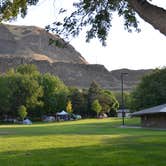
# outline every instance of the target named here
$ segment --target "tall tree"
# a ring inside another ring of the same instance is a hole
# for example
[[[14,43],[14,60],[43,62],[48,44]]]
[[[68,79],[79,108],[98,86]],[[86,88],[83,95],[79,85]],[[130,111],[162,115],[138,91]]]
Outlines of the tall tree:
[[[115,97],[111,92],[112,91],[106,90],[102,90],[98,98],[99,101],[102,107],[102,112],[105,113],[109,114],[111,116],[116,116],[116,112],[119,107],[119,104]]]
[[[131,106],[130,106],[133,111],[138,110],[154,106],[166,103],[166,68],[162,69],[157,69],[155,70],[150,74],[146,76],[144,76],[142,80],[135,90],[132,92],[131,101]]]
[[[76,3],[73,3],[75,10],[71,15],[64,18],[64,22],[54,22],[53,26],[47,26],[47,30],[55,31],[60,34],[65,34],[64,36],[68,37],[70,35],[77,36],[84,27],[87,27],[87,37],[86,35],[87,41],[93,38],[97,37],[102,43],[104,46],[107,37],[112,25],[112,16],[114,12],[118,12],[118,14],[124,18],[124,27],[130,32],[133,27],[136,31],[140,31],[138,26],[138,22],[136,17],[136,13],[144,20],[150,24],[156,29],[157,29],[166,36],[166,9],[158,6],[151,3],[152,0],[80,0]],[[0,22],[5,21],[16,18],[19,13],[24,18],[27,13],[28,5],[36,5],[39,0],[0,0]],[[65,10],[61,9],[59,13],[60,14],[64,13]]]
[[[88,103],[88,116],[94,116],[94,112],[91,108],[91,106],[94,100],[95,100],[99,97],[101,90],[99,85],[94,81],[93,81],[90,86],[88,92],[88,97],[87,95],[88,99],[87,97]]]
[[[40,99],[41,98],[43,94],[43,90],[41,86],[40,86],[36,77],[36,69],[35,72],[28,73],[30,72],[22,72],[24,71],[28,71],[23,69],[28,69],[28,67],[27,65],[23,65],[19,71],[20,67],[16,68],[16,72],[14,69],[12,69],[4,75],[0,77],[0,101],[2,101],[1,106],[0,106],[3,112],[4,115],[4,113],[6,114],[15,117],[18,115],[17,112],[18,108],[22,105],[26,106],[29,112],[29,110],[38,105],[41,105],[42,103]],[[29,67],[31,68],[31,64]]]
[[[87,41],[97,37],[102,43],[104,45],[110,30],[112,26],[112,16],[114,12],[117,12],[120,17],[121,15],[124,19],[124,28],[130,32],[133,30],[140,32],[139,23],[136,17],[136,13],[144,20],[149,23],[155,28],[165,35],[166,35],[166,9],[156,6],[152,4],[147,0],[81,0],[78,2],[73,4],[75,11],[69,16],[65,17],[63,22],[54,22],[53,26],[48,26],[47,29],[53,31],[60,34],[67,38],[70,36],[74,37],[78,35],[83,28],[86,27],[87,33],[86,37]]]
[[[85,117],[87,113],[87,91],[76,89],[78,88],[70,88],[70,95],[69,97],[72,102],[73,112],[73,113],[78,114]]]
[[[124,104],[125,108],[129,108],[130,107],[131,97],[130,92],[125,91],[124,93],[123,91]],[[119,104],[119,108],[122,108],[122,96],[121,92],[114,92],[114,95]]]
[[[100,111],[101,113],[102,107],[97,99],[93,101],[91,107],[91,109],[95,112],[96,112],[98,118]]]
[[[36,106],[41,104],[40,96],[41,98],[43,94],[43,90],[42,87],[38,84],[37,80],[33,79],[32,77],[28,75],[24,75],[17,73],[14,74],[10,75],[7,75],[8,82],[7,86],[9,87],[11,95],[10,94],[10,99],[11,109],[9,110],[13,111],[14,115],[13,113],[14,117],[16,114],[16,110],[18,110],[18,107],[22,106],[20,105],[25,105],[27,109],[30,109]]]
[[[5,116],[9,114],[11,106],[10,100],[11,92],[10,88],[7,86],[8,82],[8,80],[6,76],[5,75],[1,75],[3,76],[0,76],[0,116],[1,118],[5,118]]]
[[[55,112],[57,112],[63,109],[65,109],[68,95],[68,89],[61,80],[57,77],[47,73],[47,74],[42,75],[40,78],[40,84],[43,88],[43,92],[44,92],[42,99],[44,105],[43,109],[45,114],[55,114]]]

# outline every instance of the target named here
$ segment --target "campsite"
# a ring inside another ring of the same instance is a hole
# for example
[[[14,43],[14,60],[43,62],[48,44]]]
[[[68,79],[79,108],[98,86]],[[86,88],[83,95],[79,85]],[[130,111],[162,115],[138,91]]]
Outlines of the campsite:
[[[57,0],[0,0],[0,166],[166,166],[166,58],[165,54],[166,34],[166,1],[162,0]]]
[[[106,119],[90,119],[74,121],[47,123],[38,123],[30,125],[0,125],[0,163],[4,166],[15,166],[19,165],[21,166],[32,165],[51,166],[55,165],[60,166],[101,166],[101,165],[108,166],[158,166],[162,166],[166,165],[165,155],[166,151],[165,147],[166,145],[166,134],[165,130],[158,130],[138,128],[133,128],[130,126],[137,126],[141,123],[139,118],[129,119],[125,119],[126,125],[129,127],[121,128],[121,118],[108,118]]]

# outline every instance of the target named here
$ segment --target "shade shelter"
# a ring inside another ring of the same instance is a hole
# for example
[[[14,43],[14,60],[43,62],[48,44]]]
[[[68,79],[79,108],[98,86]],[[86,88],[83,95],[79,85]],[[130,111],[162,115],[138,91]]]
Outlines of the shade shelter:
[[[57,120],[69,120],[69,114],[63,110],[62,111],[57,113],[56,116],[57,116]]]
[[[161,105],[153,107],[146,109],[136,112],[135,112],[130,115],[133,117],[135,116],[136,117],[141,117],[141,124],[143,127],[147,127],[162,128],[166,128],[166,104],[162,104],[164,105]]]

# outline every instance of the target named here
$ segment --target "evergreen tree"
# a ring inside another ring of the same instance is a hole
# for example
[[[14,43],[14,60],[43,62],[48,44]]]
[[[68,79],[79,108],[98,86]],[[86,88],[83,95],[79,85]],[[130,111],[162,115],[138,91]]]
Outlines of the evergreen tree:
[[[91,106],[94,100],[95,100],[99,97],[101,90],[98,84],[94,81],[93,81],[90,86],[89,90],[88,91],[88,97],[87,95],[88,99],[88,116],[94,116],[94,112],[91,108]]]

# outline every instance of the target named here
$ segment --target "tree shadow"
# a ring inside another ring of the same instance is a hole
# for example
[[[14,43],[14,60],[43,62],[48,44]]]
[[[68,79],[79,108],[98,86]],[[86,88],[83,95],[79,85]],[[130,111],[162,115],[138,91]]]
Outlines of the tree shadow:
[[[17,151],[8,151],[0,153],[0,161],[1,165],[6,166],[155,166],[166,165],[165,154],[165,142],[159,142],[157,146],[154,146],[151,141],[147,142],[138,141],[139,139],[132,141],[127,137],[126,138],[104,139],[104,143],[102,144],[86,146],[70,147],[62,147],[54,148],[56,147],[48,148]]]
[[[60,124],[55,123],[46,125],[46,126],[41,125],[27,126],[20,126],[15,128],[13,127],[8,126],[6,127],[0,128],[0,133],[8,133],[6,134],[0,134],[4,137],[9,137],[16,136],[14,137],[31,136],[35,136],[54,135],[101,135],[126,135],[130,135],[132,132],[132,135],[148,135],[148,131],[150,131],[151,135],[153,133],[162,133],[165,131],[149,130],[151,129],[141,128],[120,128],[120,123],[118,122],[114,123],[108,122],[96,122],[92,123],[79,123],[81,124],[73,123],[75,124],[67,123],[62,125]]]

